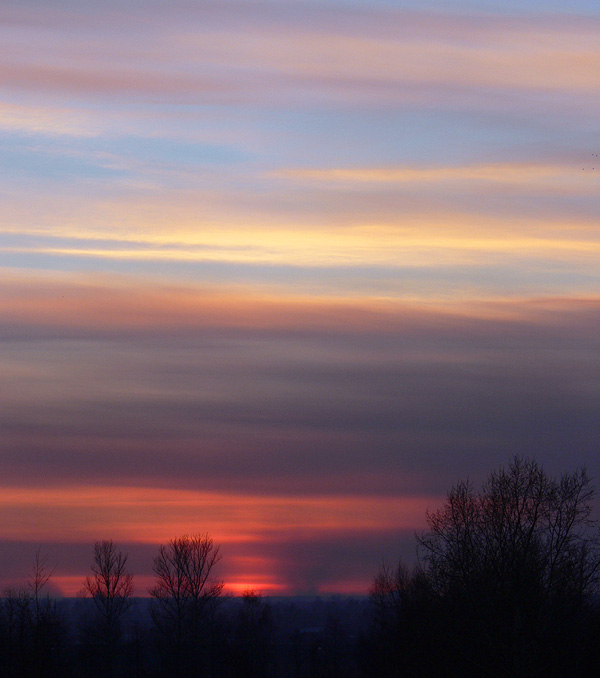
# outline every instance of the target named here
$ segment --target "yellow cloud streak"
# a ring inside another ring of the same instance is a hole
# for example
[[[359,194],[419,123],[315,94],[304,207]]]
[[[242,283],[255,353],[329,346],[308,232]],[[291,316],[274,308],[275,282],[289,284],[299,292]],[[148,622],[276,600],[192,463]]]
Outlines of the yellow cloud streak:
[[[159,236],[144,243],[124,241],[124,248],[99,247],[97,241],[90,241],[90,247],[10,246],[0,248],[2,252],[40,254],[120,260],[202,262],[304,266],[325,266],[329,267],[354,265],[399,266],[429,266],[442,264],[483,263],[496,255],[535,258],[551,258],[561,260],[584,260],[600,255],[600,242],[596,240],[522,236],[515,234],[486,236],[455,235],[436,233],[420,235],[400,229],[373,227],[324,232],[271,232],[254,233],[232,231],[213,237],[209,234],[202,234],[202,244],[190,239],[189,246],[156,247]],[[233,240],[237,245],[230,249],[226,244]]]
[[[126,200],[118,209],[126,216],[125,221],[82,225],[76,216],[68,223],[50,224],[45,228],[5,226],[2,232],[20,235],[51,235],[57,243],[13,245],[0,248],[2,252],[149,262],[158,261],[205,262],[302,266],[350,266],[427,267],[443,265],[485,265],[502,258],[533,258],[586,264],[598,257],[600,244],[596,227],[578,219],[565,223],[551,219],[504,218],[500,216],[441,213],[401,214],[393,223],[389,215],[377,223],[347,224],[345,215],[329,215],[323,223],[312,223],[308,216],[292,215],[283,222],[277,214],[262,216],[248,214],[237,217],[218,211],[208,219],[195,219],[196,204],[182,196],[174,213],[171,199],[154,199],[147,211],[129,207]],[[595,196],[600,185],[600,170],[582,169],[579,165],[555,163],[488,163],[467,166],[409,167],[290,168],[271,173],[271,177],[317,185],[320,192],[325,188],[352,190],[391,184],[405,184],[437,194],[448,183],[469,193],[489,184],[491,190],[499,186],[509,195],[515,192],[542,191],[552,195],[568,193]]]
[[[395,183],[416,183],[429,184],[435,182],[445,183],[451,181],[476,181],[506,184],[521,184],[525,181],[525,188],[559,182],[563,190],[568,189],[580,192],[600,186],[600,160],[598,160],[598,171],[575,164],[491,163],[466,166],[428,167],[406,167],[340,168],[322,169],[318,168],[298,169],[285,169],[271,174],[273,176],[299,180],[326,182],[360,184]]]

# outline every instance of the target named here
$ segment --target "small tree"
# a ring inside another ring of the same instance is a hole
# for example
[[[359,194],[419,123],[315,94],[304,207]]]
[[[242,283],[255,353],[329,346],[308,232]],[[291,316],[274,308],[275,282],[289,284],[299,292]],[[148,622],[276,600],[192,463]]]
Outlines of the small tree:
[[[10,678],[28,674],[31,668],[32,634],[33,629],[32,606],[32,598],[30,592],[24,587],[19,588],[9,587],[3,591],[0,600],[0,649],[2,660],[2,675]]]
[[[96,542],[94,546],[94,559],[91,567],[93,575],[85,578],[85,589],[94,602],[97,618],[96,632],[102,648],[102,654],[105,660],[103,670],[110,675],[114,670],[114,664],[117,648],[121,638],[121,619],[132,603],[133,585],[133,577],[127,570],[126,566],[128,557],[116,547],[112,540]]]
[[[271,608],[268,602],[264,602],[261,595],[252,589],[247,589],[242,594],[242,603],[238,613],[235,629],[233,651],[232,656],[235,675],[245,678],[264,678],[272,674],[272,644],[273,622]]]
[[[153,600],[151,609],[153,620],[158,631],[166,642],[166,646],[172,650],[173,671],[175,676],[181,676],[185,666],[192,661],[197,661],[197,654],[200,646],[202,625],[208,611],[215,605],[222,593],[224,583],[214,578],[214,569],[221,558],[219,549],[208,534],[195,534],[174,538],[165,545],[161,545],[158,553],[153,562],[153,569],[156,579],[155,585],[149,591]]]
[[[369,592],[376,626],[386,632],[396,629],[404,617],[407,601],[412,584],[412,576],[407,567],[400,560],[394,568],[384,561],[374,579]]]
[[[374,579],[370,591],[371,622],[364,644],[366,666],[365,676],[424,676],[440,674],[441,667],[435,666],[433,670],[431,664],[433,658],[431,648],[440,643],[436,631],[437,616],[426,575],[418,568],[411,572],[400,560],[393,566],[384,561]]]
[[[27,584],[30,592],[32,609],[30,614],[32,630],[32,645],[30,653],[30,659],[32,667],[31,676],[51,676],[60,674],[64,651],[65,637],[64,621],[55,600],[50,598],[49,594],[44,595],[44,591],[53,573],[48,564],[49,557],[38,549],[35,554],[34,561]]]
[[[26,587],[4,589],[0,601],[0,659],[1,675],[7,678],[22,676],[30,678],[50,678],[64,674],[65,629],[63,619],[55,600],[43,595],[43,591],[51,576],[51,572],[47,566],[48,557],[37,550],[34,562]]]
[[[36,612],[38,615],[42,601],[42,592],[54,572],[48,568],[48,554],[42,555],[40,549],[36,549],[34,561],[28,582],[28,586],[32,593],[35,602]]]

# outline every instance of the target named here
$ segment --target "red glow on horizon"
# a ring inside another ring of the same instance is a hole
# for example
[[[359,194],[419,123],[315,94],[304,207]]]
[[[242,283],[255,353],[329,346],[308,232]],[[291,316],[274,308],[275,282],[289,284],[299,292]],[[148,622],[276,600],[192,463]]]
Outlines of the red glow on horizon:
[[[129,562],[134,579],[135,596],[146,597],[153,583],[152,558],[159,546],[180,535],[207,531],[220,548],[223,559],[215,572],[215,577],[224,581],[226,592],[237,596],[250,589],[268,595],[293,595],[305,590],[304,576],[300,569],[297,576],[291,574],[297,567],[289,556],[290,543],[325,544],[336,539],[349,541],[357,534],[393,533],[399,530],[417,529],[423,525],[427,509],[438,504],[438,498],[418,496],[319,495],[283,496],[206,492],[149,487],[103,486],[74,486],[47,488],[9,487],[0,488],[0,507],[7,518],[0,530],[0,539],[31,544],[32,554],[39,542],[55,541],[62,544],[66,553],[51,580],[53,589],[70,598],[82,592],[92,556],[91,546],[95,540],[110,538],[132,556]],[[368,589],[369,581],[342,581],[323,584],[318,593],[363,594]],[[90,544],[89,559],[83,557],[81,545]],[[309,590],[314,590],[313,584],[306,584]],[[30,569],[23,569],[24,578]]]
[[[272,595],[287,595],[290,593],[289,588],[285,585],[271,582],[251,580],[232,581],[225,584],[224,591],[227,594],[231,594],[235,596],[239,596],[251,592],[257,595],[269,596]]]
[[[399,496],[395,497],[362,495],[326,496],[267,496],[168,489],[147,487],[83,486],[51,489],[2,487],[0,506],[11,519],[0,530],[0,538],[33,541],[43,538],[72,542],[94,541],[100,536],[110,534],[114,541],[153,544],[165,543],[174,536],[198,532],[198,525],[204,525],[216,543],[224,545],[277,542],[288,537],[291,531],[298,535],[317,535],[352,530],[413,529],[423,526],[427,509],[440,503],[441,498],[425,496]]]

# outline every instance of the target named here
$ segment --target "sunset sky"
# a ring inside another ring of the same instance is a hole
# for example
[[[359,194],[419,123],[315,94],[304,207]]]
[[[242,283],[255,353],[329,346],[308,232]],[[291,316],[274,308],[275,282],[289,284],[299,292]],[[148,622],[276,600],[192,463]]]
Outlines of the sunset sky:
[[[2,0],[0,15],[0,589],[28,575],[37,547],[49,555],[55,589],[72,596],[83,586],[95,540],[112,538],[128,555],[138,595],[146,595],[157,545],[184,533],[209,532],[223,550],[219,573],[233,592],[250,586],[266,594],[366,592],[383,558],[415,560],[414,532],[424,529],[426,510],[438,507],[452,483],[468,476],[476,482],[517,453],[536,457],[552,475],[585,465],[600,490],[600,3],[584,0],[211,0]]]

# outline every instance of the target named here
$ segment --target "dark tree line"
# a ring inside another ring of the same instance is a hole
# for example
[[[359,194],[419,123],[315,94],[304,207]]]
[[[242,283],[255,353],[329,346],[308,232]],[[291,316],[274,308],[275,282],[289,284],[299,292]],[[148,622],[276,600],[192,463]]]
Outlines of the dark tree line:
[[[371,593],[374,615],[369,649],[374,669],[370,675],[409,676],[436,676],[440,675],[506,678],[586,676],[600,669],[598,648],[600,625],[598,586],[600,579],[600,539],[596,523],[591,519],[593,492],[585,470],[552,480],[535,461],[515,458],[507,468],[493,472],[479,492],[468,481],[453,486],[443,507],[427,516],[428,530],[417,538],[421,565],[412,573],[400,564],[397,568],[383,567],[375,579]]]
[[[0,600],[0,676],[8,678],[200,678],[424,678],[442,676],[468,678],[557,678],[596,675],[600,666],[600,536],[592,516],[593,492],[585,470],[553,479],[534,461],[515,458],[507,468],[493,472],[480,490],[463,481],[451,489],[442,508],[427,515],[428,529],[416,537],[420,564],[412,571],[400,563],[394,566],[384,564],[375,576],[369,598],[324,601],[266,600],[251,590],[236,600],[223,595],[223,582],[214,576],[222,554],[207,534],[178,537],[161,546],[152,564],[155,580],[148,599],[133,599],[133,579],[124,553],[110,540],[95,543],[90,575],[84,581],[85,600],[55,601],[44,592],[52,573],[45,558],[38,551],[26,587],[6,590]]]
[[[87,653],[84,663],[87,667],[82,675],[115,676],[131,675],[131,654],[133,654],[136,674],[142,676],[169,676],[175,678],[191,676],[213,675],[214,635],[214,613],[222,599],[223,582],[214,578],[214,569],[220,559],[219,549],[208,535],[197,534],[178,537],[161,546],[152,566],[156,582],[149,592],[151,599],[150,613],[151,623],[133,625],[126,634],[122,623],[133,601],[133,578],[127,567],[127,555],[118,550],[112,541],[96,542],[91,577],[86,578],[85,589],[94,604],[94,611],[85,624],[82,651]],[[126,635],[130,636],[129,643],[125,643]]]
[[[133,604],[133,577],[127,567],[128,557],[111,540],[95,542],[90,576],[85,579],[82,597],[87,598],[68,619],[59,602],[44,594],[43,590],[52,575],[47,566],[47,558],[37,554],[27,587],[5,590],[0,600],[0,676],[8,678],[38,678],[60,676],[79,678],[135,676],[184,678],[188,676],[217,675],[211,666],[214,646],[206,640],[214,635],[214,613],[222,596],[223,582],[214,579],[214,568],[220,558],[219,549],[207,534],[178,537],[161,546],[152,566],[157,581],[149,592],[152,599],[150,623],[129,619],[127,614]]]
[[[0,601],[0,675],[10,678],[53,678],[61,676],[63,661],[67,654],[66,627],[57,602],[44,595],[44,588],[52,575],[47,565],[47,558],[38,551],[26,586],[22,588],[10,588],[4,591]]]

